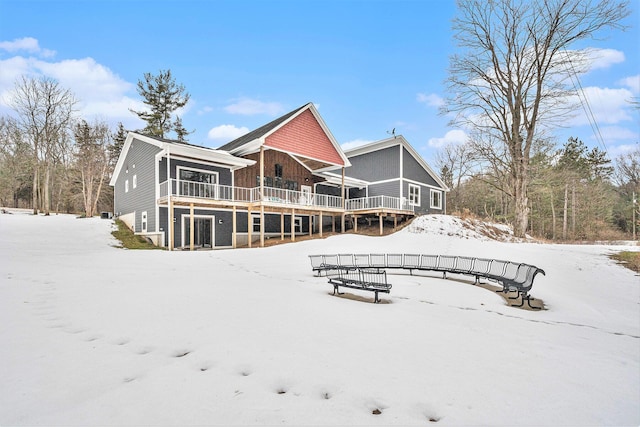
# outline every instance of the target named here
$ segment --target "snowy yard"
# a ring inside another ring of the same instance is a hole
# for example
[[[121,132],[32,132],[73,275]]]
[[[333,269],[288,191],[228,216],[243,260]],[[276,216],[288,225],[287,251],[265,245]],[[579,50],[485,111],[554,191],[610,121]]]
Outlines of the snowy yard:
[[[114,248],[110,220],[80,219],[65,215],[46,217],[15,213],[0,215],[0,425],[480,425],[640,425],[640,279],[607,257],[608,253],[640,247],[556,245],[491,241],[459,229],[450,217],[429,217],[387,238],[347,235],[264,248],[198,252],[132,251]],[[544,301],[547,310],[537,312],[508,307],[500,295],[470,284],[471,278],[458,276],[447,279],[390,274],[391,295],[382,295],[383,304],[371,304],[373,294],[353,291],[364,300],[335,297],[326,278],[313,277],[308,254],[335,253],[434,253],[505,259],[533,264],[547,271],[537,277],[531,295]]]

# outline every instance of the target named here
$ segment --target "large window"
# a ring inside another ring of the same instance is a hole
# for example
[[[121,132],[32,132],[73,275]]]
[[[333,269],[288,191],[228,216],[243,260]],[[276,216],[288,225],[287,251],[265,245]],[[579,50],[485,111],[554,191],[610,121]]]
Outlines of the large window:
[[[430,190],[430,207],[436,209],[442,209],[442,192],[437,190]]]
[[[178,167],[178,177],[180,184],[181,195],[185,196],[211,198],[217,197],[217,193],[218,173],[210,171]]]
[[[409,184],[409,201],[410,205],[416,206],[420,206],[420,189],[419,185]]]

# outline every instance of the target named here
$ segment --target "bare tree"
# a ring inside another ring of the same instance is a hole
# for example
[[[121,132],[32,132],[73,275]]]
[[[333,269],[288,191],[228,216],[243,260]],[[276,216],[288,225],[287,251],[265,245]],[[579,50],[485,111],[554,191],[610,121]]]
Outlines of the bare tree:
[[[100,197],[105,182],[108,178],[109,172],[109,148],[112,143],[112,135],[106,123],[96,123],[91,126],[83,120],[75,126],[74,132],[76,147],[76,165],[82,190],[83,204],[86,217],[91,217],[96,213],[98,201]]]
[[[573,110],[567,98],[576,91],[570,84],[570,77],[586,66],[584,52],[568,51],[574,42],[590,37],[603,28],[621,28],[620,21],[629,14],[628,2],[611,0],[458,0],[459,15],[454,19],[453,28],[461,51],[451,57],[448,84],[452,95],[441,112],[454,115],[452,123],[490,136],[504,145],[505,162],[508,169],[514,209],[514,235],[523,238],[527,230],[529,209],[528,194],[530,157],[533,143]]]
[[[465,204],[460,192],[460,185],[463,180],[471,175],[476,165],[475,159],[475,155],[469,143],[457,144],[453,143],[445,146],[436,153],[436,165],[442,172],[441,174],[447,185],[451,191],[447,199],[447,204],[455,211],[459,210]]]
[[[48,77],[32,78],[22,76],[16,83],[10,102],[11,107],[17,114],[16,122],[25,140],[31,144],[34,158],[33,165],[33,191],[32,202],[34,214],[38,212],[39,194],[42,194],[41,206],[47,216],[50,212],[50,185],[52,166],[56,151],[68,136],[68,132],[72,119],[76,100],[74,96],[69,90],[61,88],[56,81]],[[45,172],[42,187],[40,186],[41,172]]]

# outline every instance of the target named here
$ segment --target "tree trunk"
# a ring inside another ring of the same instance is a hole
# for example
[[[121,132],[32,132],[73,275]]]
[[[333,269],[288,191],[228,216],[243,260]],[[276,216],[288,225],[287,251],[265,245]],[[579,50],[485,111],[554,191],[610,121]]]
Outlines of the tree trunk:
[[[529,210],[527,191],[527,183],[528,179],[525,168],[521,168],[514,178],[514,237],[524,238],[526,234],[528,222]]]
[[[553,191],[551,191],[550,194],[550,199],[552,218],[552,240],[554,240],[555,242],[556,236],[556,215],[554,206]]]
[[[49,186],[50,178],[50,167],[47,163],[47,165],[45,165],[45,170],[44,193],[44,199],[43,197],[44,203],[44,213],[46,216],[50,215],[50,190]]]
[[[38,167],[37,165],[34,169],[33,179],[32,198],[33,215],[37,215],[38,213],[38,196],[39,180]]]
[[[568,184],[565,184],[564,202],[563,213],[563,240],[567,240],[567,232],[568,210]]]

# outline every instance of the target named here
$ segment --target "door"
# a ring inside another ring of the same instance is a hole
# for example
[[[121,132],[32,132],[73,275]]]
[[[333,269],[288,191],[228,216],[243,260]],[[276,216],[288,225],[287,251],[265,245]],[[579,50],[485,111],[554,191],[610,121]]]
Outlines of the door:
[[[213,225],[214,217],[200,216],[194,216],[194,246],[201,248],[212,248],[214,240]],[[185,215],[183,218],[183,247],[189,247],[190,243],[191,233],[189,216]]]
[[[305,205],[311,205],[312,203],[312,187],[307,185],[301,185],[301,193],[300,204]]]

